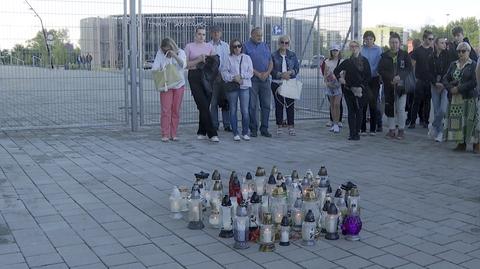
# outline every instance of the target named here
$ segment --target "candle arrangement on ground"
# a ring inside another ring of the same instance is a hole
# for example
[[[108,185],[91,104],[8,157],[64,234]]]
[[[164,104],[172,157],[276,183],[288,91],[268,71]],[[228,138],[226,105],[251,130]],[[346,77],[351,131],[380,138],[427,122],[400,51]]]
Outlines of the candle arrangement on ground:
[[[309,168],[301,181],[296,169],[289,175],[282,174],[274,165],[268,178],[263,167],[258,167],[253,177],[250,171],[243,177],[241,183],[236,172],[232,171],[229,179],[228,190],[224,190],[220,174],[216,169],[212,174],[210,183],[208,180],[209,174],[202,171],[195,174],[194,184],[190,191],[185,187],[174,187],[169,198],[171,215],[175,219],[185,218],[188,222],[188,229],[204,229],[203,218],[208,218],[209,229],[218,229],[220,238],[233,238],[233,248],[242,249],[249,248],[250,244],[259,243],[259,251],[266,252],[275,251],[275,242],[282,246],[287,246],[296,241],[306,246],[314,246],[319,239],[336,240],[343,238],[351,241],[360,240],[359,234],[362,227],[362,222],[360,217],[359,192],[357,185],[349,181],[340,185],[333,195],[326,167],[322,166],[316,176]]]

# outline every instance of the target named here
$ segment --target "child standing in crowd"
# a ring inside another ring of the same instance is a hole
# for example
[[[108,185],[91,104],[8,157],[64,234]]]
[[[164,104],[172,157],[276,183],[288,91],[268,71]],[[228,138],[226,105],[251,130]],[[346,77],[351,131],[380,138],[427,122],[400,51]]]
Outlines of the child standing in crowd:
[[[330,112],[332,120],[332,126],[330,129],[331,132],[338,133],[340,132],[340,128],[339,124],[341,115],[341,109],[340,109],[342,98],[342,90],[341,85],[338,81],[333,72],[343,61],[340,50],[340,47],[337,45],[333,45],[330,49],[330,56],[325,62],[324,78],[326,86],[326,94],[330,102]],[[343,76],[343,72],[341,75]]]

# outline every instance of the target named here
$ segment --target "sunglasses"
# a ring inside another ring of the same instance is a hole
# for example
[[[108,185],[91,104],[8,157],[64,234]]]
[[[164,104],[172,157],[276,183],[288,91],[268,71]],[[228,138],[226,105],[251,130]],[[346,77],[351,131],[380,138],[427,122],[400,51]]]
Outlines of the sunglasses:
[[[242,45],[240,44],[236,45],[231,46],[235,49],[236,48],[242,48]]]
[[[466,50],[457,50],[457,54],[458,52],[459,54],[461,53],[465,53],[468,51]]]
[[[279,43],[287,45],[289,44],[289,41],[282,41]]]
[[[428,40],[433,41],[435,39],[433,38],[428,38]]]

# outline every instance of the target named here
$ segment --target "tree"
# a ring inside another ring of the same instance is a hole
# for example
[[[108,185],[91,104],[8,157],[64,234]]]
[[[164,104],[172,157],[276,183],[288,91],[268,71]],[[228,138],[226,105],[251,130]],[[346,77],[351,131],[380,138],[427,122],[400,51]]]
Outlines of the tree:
[[[73,48],[73,45],[70,43],[68,31],[67,29],[63,29],[57,30],[52,29],[47,31],[46,35],[53,35],[53,43],[50,47],[51,55],[54,65],[64,65],[70,63],[72,57],[70,57],[69,52],[72,53],[72,50],[68,48]],[[27,41],[27,48],[29,49],[34,53],[38,54],[42,61],[44,66],[49,64],[49,56],[46,49],[45,38],[42,31],[39,31],[34,38]]]
[[[443,26],[427,25],[421,27],[420,31],[413,31],[411,36],[413,39],[417,38],[422,40],[423,30],[428,29],[432,31],[435,37],[444,37],[450,40],[454,39],[450,31],[456,26],[461,26],[464,31],[464,35],[469,38],[471,45],[475,48],[479,48],[480,24],[480,20],[478,20],[474,17],[466,17],[459,20],[449,22],[447,26]]]

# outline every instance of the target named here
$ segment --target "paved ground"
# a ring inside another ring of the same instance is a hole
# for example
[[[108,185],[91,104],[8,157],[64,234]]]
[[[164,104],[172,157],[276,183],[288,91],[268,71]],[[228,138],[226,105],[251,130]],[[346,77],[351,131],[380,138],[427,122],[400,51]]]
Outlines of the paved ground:
[[[221,132],[221,144],[195,140],[194,126],[181,126],[180,142],[161,143],[157,128],[144,128],[135,134],[123,129],[69,129],[40,131],[0,132],[0,268],[12,269],[23,268],[209,268],[358,268],[362,267],[375,268],[480,268],[480,230],[479,157],[471,153],[458,154],[451,151],[452,145],[439,145],[424,138],[425,129],[408,132],[406,141],[389,141],[381,136],[364,138],[359,142],[346,142],[346,132],[336,137],[326,131],[323,122],[305,121],[298,123],[298,137],[257,138],[249,142],[233,142],[230,135]],[[232,169],[244,174],[260,165],[268,168],[276,164],[281,172],[288,173],[293,169],[303,172],[310,167],[313,171],[326,164],[334,187],[350,178],[359,185],[364,229],[361,233],[362,240],[358,242],[320,240],[315,247],[304,247],[297,243],[287,247],[277,246],[276,253],[259,253],[257,244],[240,251],[232,249],[233,240],[218,238],[218,230],[207,228],[201,231],[187,230],[185,220],[174,220],[169,217],[167,198],[173,185],[192,185],[194,172],[220,170],[224,180]]]

